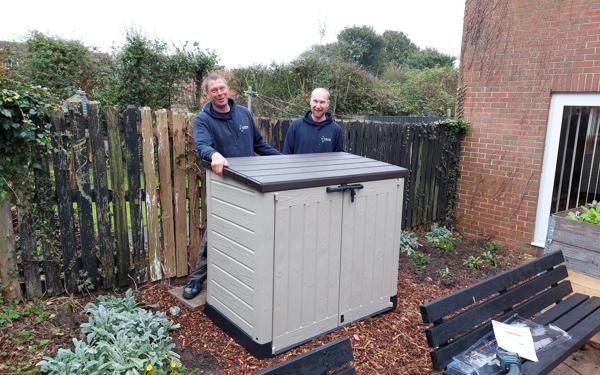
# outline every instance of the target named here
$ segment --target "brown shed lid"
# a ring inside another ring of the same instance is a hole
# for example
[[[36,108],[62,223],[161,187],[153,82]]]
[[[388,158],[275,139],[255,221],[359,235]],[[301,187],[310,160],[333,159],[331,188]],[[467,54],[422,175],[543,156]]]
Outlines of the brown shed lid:
[[[224,175],[250,187],[260,192],[270,192],[323,186],[346,183],[362,182],[407,177],[409,173],[407,169],[379,161],[343,152],[330,153],[302,154],[228,158],[229,167],[225,168]],[[202,161],[205,167],[210,168],[210,162]]]

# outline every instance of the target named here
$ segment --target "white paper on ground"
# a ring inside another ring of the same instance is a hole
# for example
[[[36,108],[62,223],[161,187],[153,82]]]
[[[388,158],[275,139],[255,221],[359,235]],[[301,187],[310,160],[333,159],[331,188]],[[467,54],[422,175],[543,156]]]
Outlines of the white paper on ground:
[[[492,320],[493,329],[497,342],[498,346],[507,351],[511,352],[515,352],[521,357],[536,362],[538,361],[532,335],[530,329],[527,327],[517,327]]]

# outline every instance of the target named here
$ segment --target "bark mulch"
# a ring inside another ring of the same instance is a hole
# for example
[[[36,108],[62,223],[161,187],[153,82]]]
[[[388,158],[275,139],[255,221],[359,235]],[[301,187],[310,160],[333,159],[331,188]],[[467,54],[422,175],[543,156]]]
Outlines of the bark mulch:
[[[349,336],[352,346],[357,374],[426,374],[435,373],[431,368],[429,352],[424,333],[425,326],[421,321],[419,306],[423,303],[519,264],[526,260],[526,256],[504,251],[498,255],[499,267],[489,265],[477,270],[466,269],[462,264],[463,260],[470,255],[476,256],[481,255],[483,242],[464,238],[455,252],[446,253],[425,244],[421,250],[430,255],[430,265],[416,268],[402,253],[398,278],[398,306],[394,311],[351,324],[271,359],[257,360],[209,320],[202,311],[190,311],[169,294],[167,285],[157,283],[141,288],[138,293],[140,300],[149,304],[158,303],[161,310],[166,311],[170,319],[182,326],[173,334],[185,365],[189,368],[200,369],[202,374],[252,374],[262,369],[303,353],[313,348],[343,336]],[[437,270],[447,266],[451,271],[451,276],[442,278]],[[168,313],[170,306],[180,306],[181,311],[176,317]]]
[[[499,267],[486,266],[476,270],[467,269],[461,264],[468,255],[481,256],[483,242],[465,239],[459,243],[456,251],[447,253],[426,244],[421,235],[422,251],[429,255],[430,261],[426,267],[417,267],[402,253],[400,257],[398,284],[398,307],[393,311],[351,324],[271,359],[257,360],[211,322],[202,311],[191,311],[168,293],[169,286],[159,282],[143,286],[136,291],[139,301],[149,305],[159,303],[159,309],[166,312],[168,317],[182,326],[171,334],[177,343],[177,350],[190,373],[234,375],[249,374],[303,353],[317,346],[347,335],[352,342],[354,361],[358,374],[432,374],[429,352],[424,333],[425,325],[421,323],[419,305],[523,262],[527,257],[508,251],[501,251],[498,257]],[[94,300],[95,296],[56,297],[42,301],[43,309],[35,308],[33,303],[18,305],[19,317],[3,323],[0,319],[0,374],[19,373],[29,370],[45,355],[54,356],[59,348],[72,348],[71,338],[81,336],[79,325],[88,319],[82,311],[86,303]],[[450,269],[451,276],[441,277],[439,270],[446,267]],[[180,313],[175,317],[169,312],[172,306],[180,307]],[[8,313],[9,305],[1,305],[0,318]],[[22,312],[28,310],[35,311],[28,315]],[[99,291],[104,294],[110,291]]]

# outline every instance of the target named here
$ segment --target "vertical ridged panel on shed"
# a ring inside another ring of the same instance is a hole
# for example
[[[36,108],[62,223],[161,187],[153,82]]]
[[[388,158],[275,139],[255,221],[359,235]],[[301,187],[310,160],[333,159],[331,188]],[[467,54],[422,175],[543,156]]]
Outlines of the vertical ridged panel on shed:
[[[273,312],[273,351],[276,352],[337,327],[338,313],[341,210],[342,194],[338,193],[328,194],[325,187],[278,192],[275,213],[275,238]]]
[[[342,227],[340,291],[340,317],[344,315],[342,325],[391,307],[390,297],[396,296],[396,282],[398,259],[398,240],[400,233],[402,198],[402,181],[397,179],[361,183],[365,188],[356,191],[355,201],[351,202],[350,193],[344,193]]]

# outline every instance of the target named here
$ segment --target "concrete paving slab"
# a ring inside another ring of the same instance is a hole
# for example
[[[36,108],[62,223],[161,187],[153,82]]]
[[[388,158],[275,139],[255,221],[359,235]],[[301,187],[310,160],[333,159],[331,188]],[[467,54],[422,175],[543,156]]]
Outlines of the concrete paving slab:
[[[195,298],[188,300],[183,298],[182,294],[183,292],[184,286],[175,287],[167,291],[172,295],[177,298],[186,306],[192,310],[195,310],[205,305],[207,292],[206,289],[206,283],[204,283],[203,288],[199,294]]]

